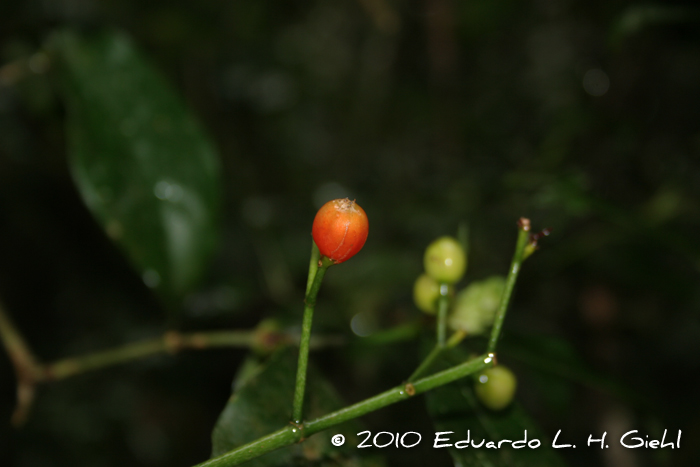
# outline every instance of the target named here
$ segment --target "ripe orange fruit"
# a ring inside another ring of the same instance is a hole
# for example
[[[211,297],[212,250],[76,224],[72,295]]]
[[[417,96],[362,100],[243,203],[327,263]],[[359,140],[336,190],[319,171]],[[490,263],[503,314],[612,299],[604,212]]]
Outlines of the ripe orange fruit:
[[[315,217],[312,228],[312,236],[321,254],[329,258],[336,264],[346,261],[357,253],[364,245],[368,235],[368,221],[365,211],[353,200],[346,198],[329,201],[321,207]]]

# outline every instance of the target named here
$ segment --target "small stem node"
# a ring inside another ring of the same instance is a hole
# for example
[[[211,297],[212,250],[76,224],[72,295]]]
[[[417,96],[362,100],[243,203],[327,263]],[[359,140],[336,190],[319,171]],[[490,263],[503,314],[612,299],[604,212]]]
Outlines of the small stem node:
[[[410,396],[416,395],[415,394],[415,387],[410,383],[406,383],[404,387],[406,394],[408,394]]]

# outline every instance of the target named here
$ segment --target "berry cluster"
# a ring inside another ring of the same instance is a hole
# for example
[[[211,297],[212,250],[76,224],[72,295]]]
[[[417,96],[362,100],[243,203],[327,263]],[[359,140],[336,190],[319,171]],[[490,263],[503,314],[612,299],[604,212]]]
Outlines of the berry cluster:
[[[493,276],[480,281],[474,281],[455,295],[455,284],[461,280],[467,268],[467,256],[463,247],[456,239],[446,236],[433,241],[427,248],[424,255],[424,272],[415,281],[413,290],[414,302],[420,310],[430,315],[436,315],[438,308],[438,302],[441,296],[452,298],[446,323],[452,330],[464,336],[474,336],[484,334],[493,324],[506,285],[505,278],[501,276]],[[513,398],[516,387],[516,378],[508,368],[501,365],[475,375],[475,392],[480,401],[487,407],[493,410],[500,410],[509,405]]]

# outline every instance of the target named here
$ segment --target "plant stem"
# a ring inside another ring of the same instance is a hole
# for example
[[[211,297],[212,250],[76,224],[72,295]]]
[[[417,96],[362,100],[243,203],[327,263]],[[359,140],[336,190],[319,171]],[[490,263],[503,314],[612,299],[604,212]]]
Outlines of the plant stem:
[[[449,305],[449,297],[448,299],[449,288],[447,284],[441,282],[440,287],[440,295],[438,301],[437,326],[437,345],[440,347],[444,347],[446,338],[447,316]]]
[[[355,404],[305,423],[301,428],[290,424],[286,427],[226,453],[197,465],[196,467],[227,467],[237,465],[276,449],[299,442],[314,434],[339,424],[401,401],[490,367],[494,364],[492,355],[485,354],[471,360],[435,374],[421,379],[411,384],[401,385]]]
[[[405,323],[386,330],[381,330],[361,339],[353,341],[359,346],[372,345],[382,345],[408,341],[414,339],[420,334],[422,326],[418,320],[413,320],[415,321]]]
[[[414,382],[399,386],[360,402],[303,424],[292,424],[275,432],[200,464],[194,467],[227,467],[237,465],[276,449],[299,442],[318,432],[429,390],[449,383],[463,377],[493,366],[495,362],[495,350],[513,289],[524,258],[524,252],[529,240],[530,221],[522,217],[519,221],[519,233],[515,251],[504,291],[495,320],[488,346],[487,353],[451,368],[423,378]],[[456,345],[465,337],[464,333],[456,332],[445,344],[445,321],[447,306],[447,297],[442,288],[438,312],[438,343],[409,380],[424,372],[443,350]],[[302,354],[300,350],[299,369],[304,365],[300,402],[297,405],[297,398],[300,388],[300,372],[298,369],[295,399],[294,421],[301,421],[301,403],[305,381],[306,359],[302,362]],[[320,266],[307,297],[307,306],[305,310],[304,329],[306,325],[307,309],[310,309],[308,332],[310,334],[310,321],[313,311],[313,306],[309,306],[308,295],[313,293],[313,303],[320,284],[319,274],[323,276],[325,267]],[[305,328],[302,332],[302,341],[307,332]]]
[[[2,303],[0,303],[0,337],[14,367],[17,379],[17,404],[11,419],[12,425],[19,426],[25,421],[34,399],[36,383],[42,373],[42,368],[10,318],[5,312]]]
[[[316,298],[326,271],[333,263],[331,260],[324,256],[318,261],[317,268],[313,281],[309,287],[307,284],[307,293],[304,301],[305,305],[303,317],[302,330],[299,349],[299,355],[293,404],[292,417],[292,421],[297,424],[301,424],[303,419],[303,403],[306,383],[308,360],[308,356],[314,310],[316,302]],[[310,269],[315,265],[311,264]],[[312,259],[314,254],[312,249]]]
[[[70,357],[45,365],[45,380],[60,380],[80,373],[103,368],[159,354],[173,354],[185,349],[203,349],[221,347],[248,347],[252,345],[255,337],[254,331],[221,331],[213,332],[181,333],[174,331],[167,331],[163,336],[126,344],[115,348],[75,357]]]
[[[255,331],[246,331],[233,330],[227,331],[184,333],[173,331],[166,332],[163,336],[126,344],[115,348],[75,357],[70,357],[40,366],[40,373],[37,382],[61,380],[79,374],[141,359],[147,357],[162,354],[174,354],[182,350],[199,350],[234,347],[247,348],[254,344],[257,336]],[[312,339],[310,343],[310,348],[341,344],[342,339],[332,336],[323,336]],[[285,334],[280,334],[278,343],[292,343],[292,337]]]
[[[436,345],[421,363],[419,366],[408,379],[407,382],[412,382],[424,373],[441,354],[445,350],[454,347],[466,337],[466,333],[460,330],[453,333],[443,348],[436,344]]]
[[[41,372],[40,366],[37,362],[35,357],[24,340],[23,337],[5,311],[3,306],[0,302],[0,338],[12,362],[16,369],[26,372],[32,377],[37,378]]]
[[[496,314],[487,349],[487,353],[491,353],[495,352],[496,346],[501,333],[502,327],[511,297],[524,257],[525,250],[528,244],[530,228],[530,223],[529,219],[521,218],[518,223],[519,231],[515,251],[513,256],[504,291]]]
[[[411,382],[421,375],[431,366],[434,361],[442,352],[443,348],[436,344],[431,351],[406,381]]]
[[[525,252],[529,242],[530,223],[528,219],[522,218],[518,221],[519,232],[514,255],[504,291],[495,319],[487,349],[487,353],[491,353],[495,352],[497,342],[500,335],[506,312],[508,307],[521,265],[525,258]],[[441,354],[444,349],[453,347],[463,340],[466,335],[463,331],[458,331],[454,333],[446,344],[441,344],[440,339],[441,335],[440,328],[441,322],[440,313],[445,305],[446,300],[446,296],[442,294],[443,289],[441,284],[441,293],[438,306],[438,341],[436,345],[409,378],[409,382],[417,378],[424,373]],[[444,338],[444,330],[441,338]]]
[[[447,322],[447,314],[449,306],[449,286],[442,282],[439,286],[440,294],[438,300],[438,306],[436,330],[436,344],[429,354],[408,379],[408,383],[414,380],[428,369],[433,362],[440,354],[445,347]]]
[[[151,356],[162,354],[174,354],[185,349],[200,350],[212,348],[239,347],[251,347],[262,339],[256,330],[238,330],[186,333],[169,331],[158,337],[130,343],[110,349],[62,359],[45,364],[39,363],[21,334],[5,311],[0,302],[0,338],[13,364],[17,378],[17,406],[12,418],[13,425],[21,425],[25,420],[33,401],[36,384],[61,380],[93,370],[97,370]],[[343,344],[343,338],[339,336],[315,336],[307,342],[308,348],[316,348]],[[290,344],[296,341],[294,337],[285,333],[269,335],[274,344]]]
[[[320,258],[320,252],[317,246],[312,239],[312,247],[310,257],[309,269],[307,278],[307,282],[305,294],[308,295],[313,284],[316,273],[318,269],[318,262]]]

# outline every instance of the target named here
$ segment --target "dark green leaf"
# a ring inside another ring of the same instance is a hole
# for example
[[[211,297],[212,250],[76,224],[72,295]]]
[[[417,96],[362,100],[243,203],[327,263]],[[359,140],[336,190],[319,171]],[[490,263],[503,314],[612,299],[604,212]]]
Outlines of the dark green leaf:
[[[242,383],[236,382],[234,392],[219,418],[212,435],[213,443],[213,458],[234,448],[277,430],[289,424],[295,383],[297,351],[287,348],[276,353],[261,368],[251,369],[251,364],[245,365],[246,371],[241,375]],[[269,453],[246,464],[252,466],[273,466],[312,465],[357,465],[355,444],[356,434],[362,430],[357,422],[349,422],[334,428],[332,432],[321,432],[298,444]],[[333,388],[311,365],[308,376],[305,403],[307,418],[314,418],[344,407],[343,403]],[[346,444],[340,448],[332,446],[330,438],[338,432],[346,437]]]
[[[472,378],[466,378],[428,392],[426,396],[428,410],[434,421],[436,432],[454,432],[441,437],[450,439],[441,443],[453,444],[469,439],[470,443],[460,450],[454,446],[448,448],[456,466],[517,467],[523,466],[553,467],[567,465],[551,446],[551,440],[543,434],[536,424],[516,402],[505,410],[496,412],[488,410],[478,403],[472,389]],[[519,441],[524,439],[527,431],[527,441],[538,439],[541,444],[536,448],[525,447],[515,450],[510,443],[503,443],[499,449],[486,448],[487,443],[492,440],[498,447],[498,442],[504,440]],[[478,448],[473,447],[471,443],[480,444],[483,439],[484,443]],[[456,355],[459,360],[467,355]]]
[[[60,81],[67,108],[67,131],[70,168],[83,199],[111,239],[121,246],[146,283],[168,298],[180,297],[194,286],[201,275],[215,244],[220,193],[219,162],[214,147],[176,93],[124,35],[110,32],[85,38],[68,31],[56,34],[50,42],[51,49],[57,59]]]
[[[512,333],[500,345],[499,355],[507,356],[509,359],[518,360],[541,372],[555,377],[562,381],[572,381],[616,396],[630,404],[648,408],[650,402],[638,391],[626,386],[609,375],[594,370],[586,364],[570,342],[554,336],[534,335]],[[542,393],[546,396],[552,396],[555,387],[548,385],[547,390]]]

